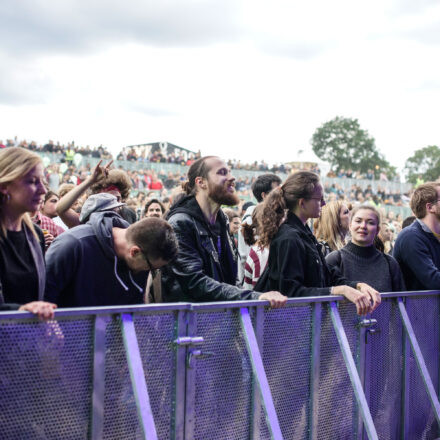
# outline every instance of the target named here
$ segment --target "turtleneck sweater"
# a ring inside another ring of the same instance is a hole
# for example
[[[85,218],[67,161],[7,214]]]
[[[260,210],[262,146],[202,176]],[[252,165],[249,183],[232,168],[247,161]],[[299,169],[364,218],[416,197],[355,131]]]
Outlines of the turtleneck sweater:
[[[373,246],[363,247],[350,242],[345,247],[338,251],[331,252],[326,258],[326,261],[329,266],[336,268],[349,280],[367,283],[380,292],[405,291],[405,286],[400,268],[397,262],[394,258],[379,251]]]

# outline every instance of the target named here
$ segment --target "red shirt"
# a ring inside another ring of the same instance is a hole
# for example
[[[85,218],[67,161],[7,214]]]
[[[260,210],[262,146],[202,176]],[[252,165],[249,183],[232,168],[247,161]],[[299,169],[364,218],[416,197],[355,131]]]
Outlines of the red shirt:
[[[151,182],[150,189],[153,190],[160,190],[164,187],[163,186],[160,180],[153,182]]]
[[[33,223],[40,227],[41,229],[46,230],[52,235],[56,237],[61,234],[64,230],[63,228],[55,224],[53,220],[48,217],[43,215],[42,215],[38,210],[36,214],[32,219]]]

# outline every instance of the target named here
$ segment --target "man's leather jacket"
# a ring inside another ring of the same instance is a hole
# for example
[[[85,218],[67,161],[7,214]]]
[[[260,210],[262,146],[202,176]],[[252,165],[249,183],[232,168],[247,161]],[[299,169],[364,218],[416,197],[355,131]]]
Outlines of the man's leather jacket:
[[[167,217],[175,232],[179,243],[179,251],[176,260],[166,266],[162,270],[162,296],[164,302],[175,302],[179,301],[200,302],[241,300],[258,299],[260,294],[252,291],[239,288],[235,285],[237,276],[237,251],[228,231],[228,224],[225,214],[220,210],[217,216],[217,220],[220,233],[219,237],[215,234],[205,218],[194,196],[188,196],[173,207]]]

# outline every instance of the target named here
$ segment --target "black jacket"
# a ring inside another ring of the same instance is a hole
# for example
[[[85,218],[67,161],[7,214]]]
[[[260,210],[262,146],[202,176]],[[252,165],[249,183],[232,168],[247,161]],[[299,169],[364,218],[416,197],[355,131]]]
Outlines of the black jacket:
[[[328,267],[321,252],[321,247],[308,227],[304,225],[296,215],[289,213],[287,219],[281,226],[271,243],[267,268],[254,289],[265,292],[276,290],[289,297],[300,297],[330,295],[330,286],[339,285],[348,285],[355,288],[356,284],[341,276],[337,270]]]
[[[258,299],[259,294],[236,287],[238,253],[228,231],[228,223],[225,214],[220,210],[217,216],[220,232],[221,256],[219,256],[216,245],[217,239],[200,208],[194,196],[188,196],[181,200],[177,205],[172,207],[167,217],[175,232],[179,243],[179,251],[176,260],[162,269],[162,295],[164,302],[176,302],[180,301],[199,302],[222,301]]]

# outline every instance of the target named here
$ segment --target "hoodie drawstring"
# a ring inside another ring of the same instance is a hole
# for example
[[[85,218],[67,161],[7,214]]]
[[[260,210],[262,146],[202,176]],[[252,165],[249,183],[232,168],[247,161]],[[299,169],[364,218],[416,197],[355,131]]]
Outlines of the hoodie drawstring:
[[[133,280],[130,270],[129,272],[129,277],[133,285],[142,293],[143,293],[143,289]]]
[[[122,280],[119,276],[117,272],[117,262],[118,260],[116,255],[114,258],[114,272],[117,279],[122,286],[127,292],[129,289],[129,288]],[[143,293],[143,290],[133,279],[130,271],[128,271],[129,275],[129,277],[132,283],[139,291],[139,292]]]
[[[124,283],[118,275],[117,270],[117,260],[118,262],[117,256],[114,256],[114,272],[116,277],[119,282],[127,292],[129,290],[128,286]]]

